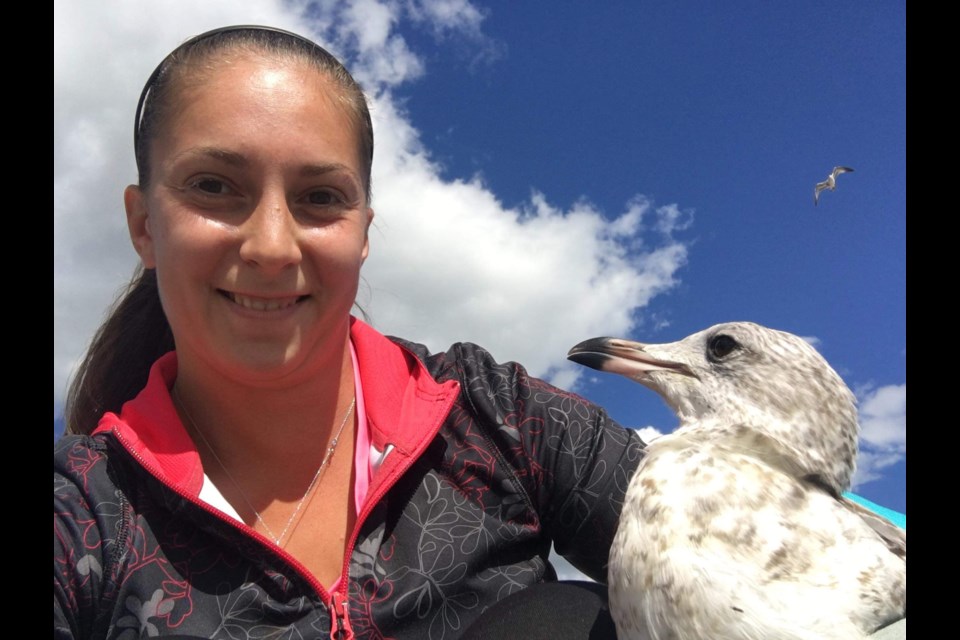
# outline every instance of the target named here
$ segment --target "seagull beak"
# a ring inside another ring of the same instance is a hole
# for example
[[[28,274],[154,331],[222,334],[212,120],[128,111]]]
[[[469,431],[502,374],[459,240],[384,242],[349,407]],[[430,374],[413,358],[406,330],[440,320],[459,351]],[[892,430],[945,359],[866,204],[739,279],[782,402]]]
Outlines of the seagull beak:
[[[668,371],[696,378],[695,374],[686,364],[655,358],[645,350],[650,345],[616,338],[602,337],[587,340],[576,345],[568,353],[568,359],[597,370],[619,374],[634,380],[640,380],[652,371]]]

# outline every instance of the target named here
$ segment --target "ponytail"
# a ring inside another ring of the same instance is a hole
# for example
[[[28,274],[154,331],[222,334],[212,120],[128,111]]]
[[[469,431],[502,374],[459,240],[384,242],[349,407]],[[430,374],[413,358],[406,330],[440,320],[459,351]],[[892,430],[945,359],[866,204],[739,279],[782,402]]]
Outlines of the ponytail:
[[[151,365],[163,354],[174,349],[173,337],[159,298],[155,271],[138,268],[131,282],[115,303],[107,318],[96,334],[69,388],[66,403],[66,433],[89,434],[94,430],[103,414],[108,411],[118,413],[125,402],[135,397],[146,384]]]

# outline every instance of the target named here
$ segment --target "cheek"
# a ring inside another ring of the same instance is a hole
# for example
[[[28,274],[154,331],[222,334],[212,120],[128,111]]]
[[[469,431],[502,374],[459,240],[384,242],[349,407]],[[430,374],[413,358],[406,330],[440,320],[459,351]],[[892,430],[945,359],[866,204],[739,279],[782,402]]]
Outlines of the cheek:
[[[344,274],[358,271],[363,264],[368,254],[367,240],[365,235],[349,227],[337,229],[318,229],[309,231],[304,238],[304,250],[309,253],[314,263],[326,265],[326,269],[332,269]]]
[[[359,251],[351,247],[351,251],[344,251],[342,247],[337,252],[327,252],[316,256],[314,262],[320,278],[325,279],[329,282],[338,282],[346,286],[359,280],[359,275],[364,261]]]
[[[191,281],[212,280],[218,276],[217,268],[222,268],[221,263],[227,250],[222,239],[218,239],[218,235],[204,232],[200,224],[170,224],[168,220],[157,220],[155,226],[154,253],[158,280],[167,295],[175,297],[179,295],[177,289]]]
[[[175,255],[191,258],[196,251],[210,250],[215,247],[223,245],[229,241],[229,236],[220,225],[208,219],[182,211],[174,209],[162,211],[159,215],[152,216],[152,233],[157,246],[156,250],[158,254]]]
[[[158,277],[163,278],[167,272],[172,272],[184,266],[184,262],[189,262],[189,255],[183,247],[180,239],[162,224],[156,224],[158,229],[155,234],[154,251],[157,265]]]

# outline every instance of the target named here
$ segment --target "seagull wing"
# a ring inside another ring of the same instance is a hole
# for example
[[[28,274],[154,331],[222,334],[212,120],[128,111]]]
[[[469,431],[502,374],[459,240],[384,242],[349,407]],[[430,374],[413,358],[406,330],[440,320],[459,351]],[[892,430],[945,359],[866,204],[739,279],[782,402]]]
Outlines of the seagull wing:
[[[832,174],[834,178],[838,175],[842,173],[850,172],[854,172],[853,168],[842,166],[838,166],[833,169]]]
[[[828,179],[824,181],[820,182],[815,185],[815,206],[817,205],[820,192],[831,187]]]
[[[840,497],[839,500],[844,507],[856,514],[878,534],[891,552],[900,557],[906,559],[906,532],[898,527],[888,520],[856,502],[845,497]]]

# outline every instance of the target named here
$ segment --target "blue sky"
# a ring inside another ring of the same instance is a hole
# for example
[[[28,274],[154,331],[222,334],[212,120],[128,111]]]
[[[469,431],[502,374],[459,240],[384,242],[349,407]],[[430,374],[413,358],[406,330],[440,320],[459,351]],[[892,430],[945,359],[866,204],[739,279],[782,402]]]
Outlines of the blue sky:
[[[855,389],[905,384],[906,179],[905,74],[905,8],[903,3],[568,3],[548,13],[539,3],[488,4],[483,29],[498,57],[479,62],[424,42],[428,72],[403,91],[411,118],[449,177],[481,173],[487,185],[509,205],[523,202],[535,188],[563,206],[586,196],[604,212],[616,213],[638,191],[660,204],[676,203],[693,218],[681,237],[690,245],[687,265],[678,272],[680,283],[645,307],[633,337],[651,341],[670,341],[719,321],[747,319],[819,339],[817,346]],[[581,389],[627,424],[669,424],[641,390],[603,378]],[[902,462],[884,470],[883,478],[858,487],[863,496],[905,511],[905,452]],[[857,171],[840,177],[838,191],[824,193],[815,209],[812,187],[836,165],[849,165]]]
[[[379,329],[443,349],[454,340],[472,340],[604,405],[616,419],[628,426],[671,429],[677,421],[654,394],[626,380],[579,369],[564,361],[567,348],[585,338],[611,334],[649,342],[670,342],[718,322],[746,319],[809,337],[860,397],[863,432],[859,494],[887,507],[906,512],[906,124],[905,3],[473,2],[458,0],[188,3],[165,0],[133,13],[114,1],[83,9],[55,1],[55,319],[54,410],[57,417],[66,379],[110,300],[136,263],[124,230],[120,192],[134,177],[130,132],[137,94],[151,69],[169,50],[191,35],[225,23],[269,23],[313,36],[343,57],[371,95],[377,132],[374,191],[377,220],[360,300]],[[813,187],[837,164],[855,168],[813,206]]]

